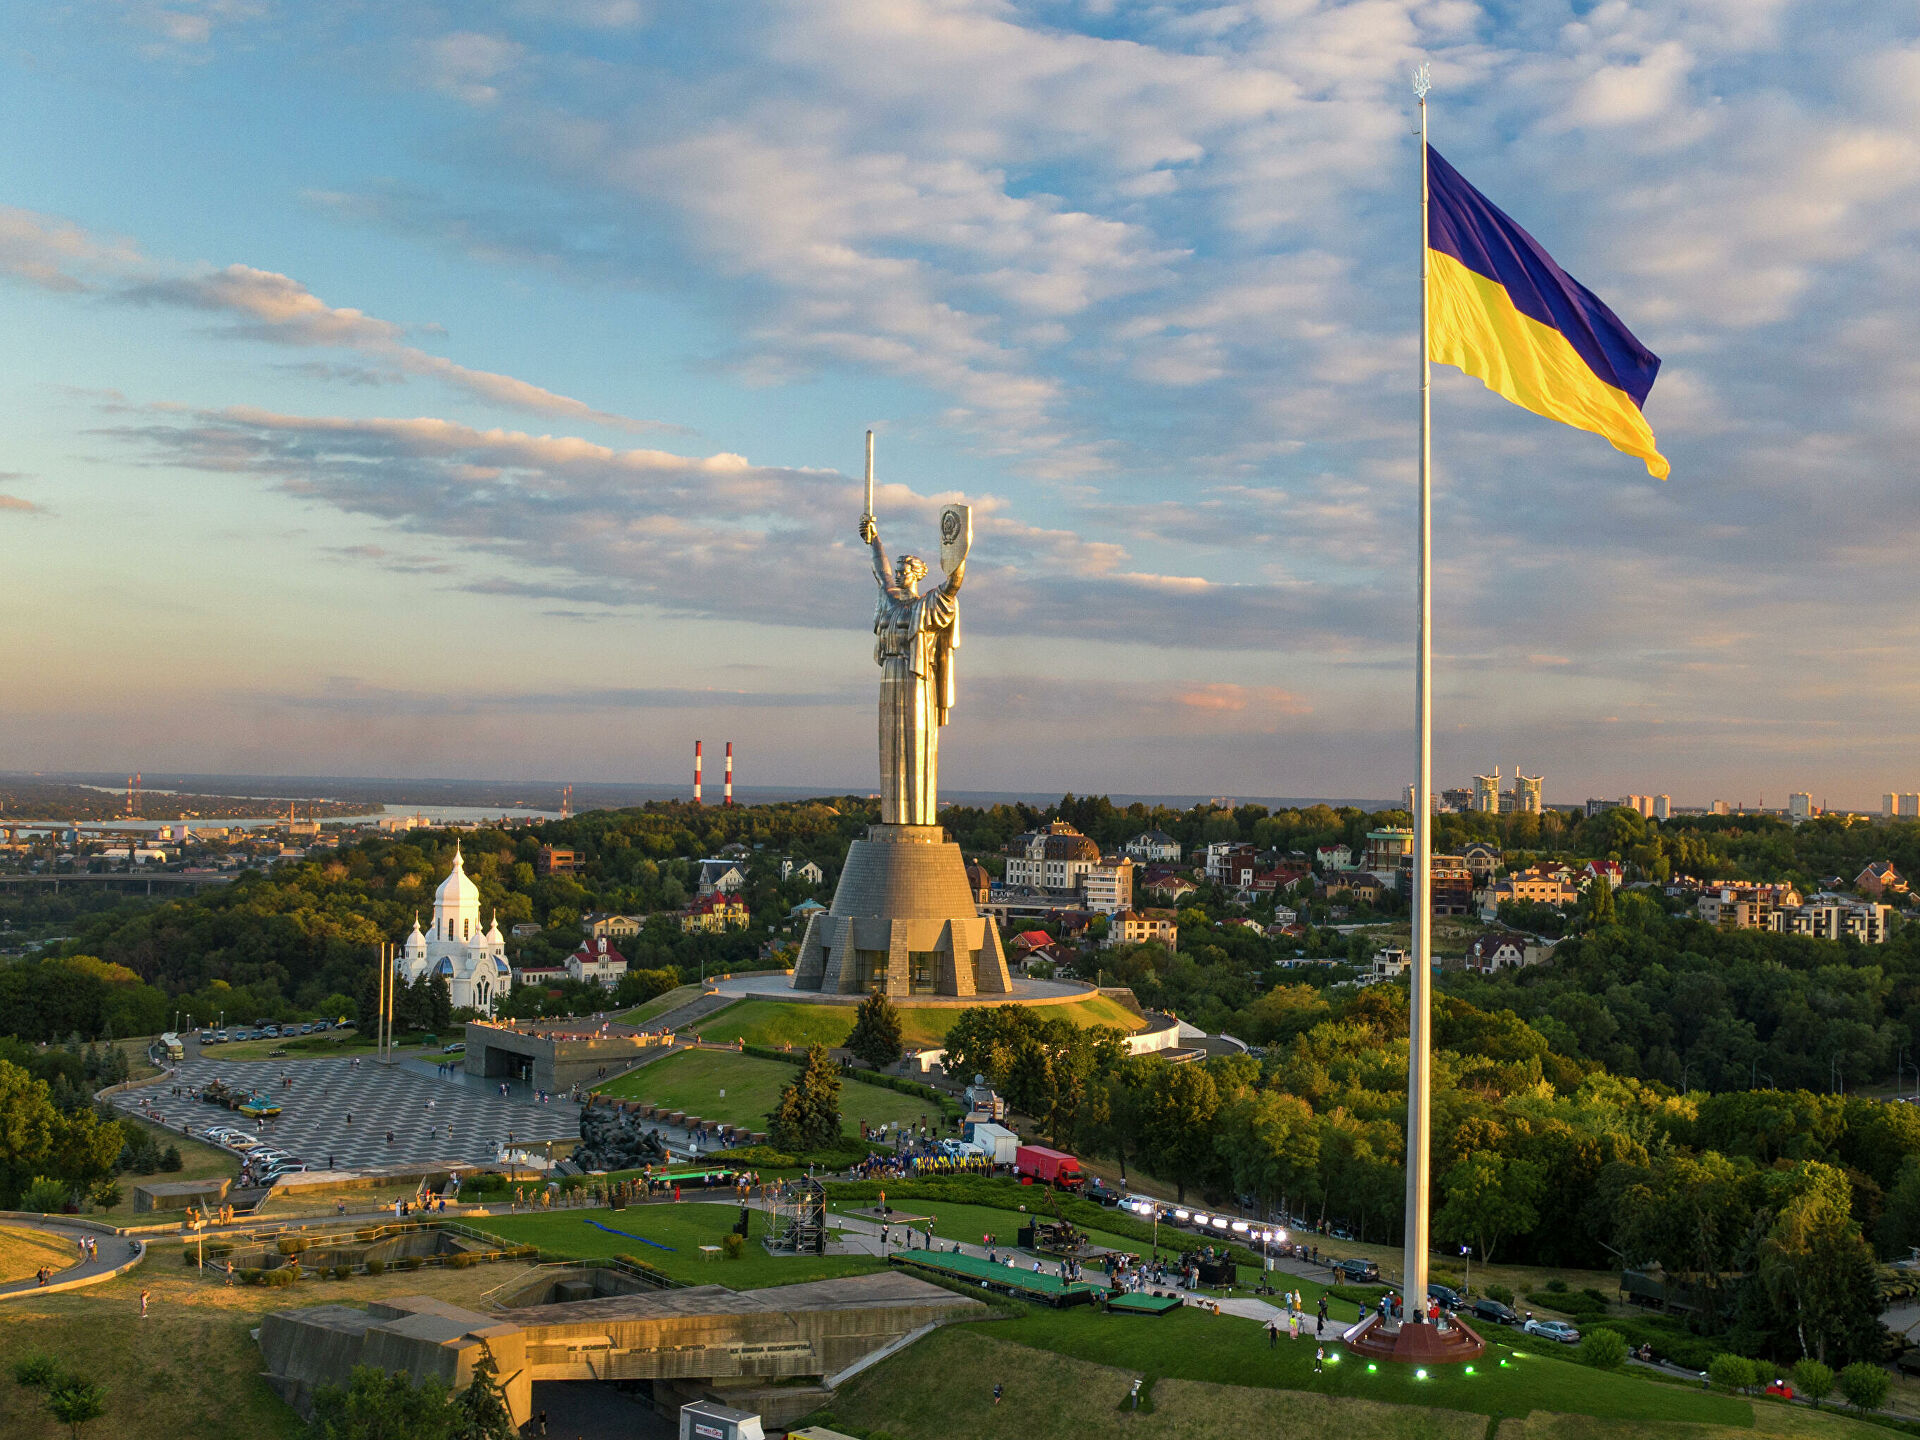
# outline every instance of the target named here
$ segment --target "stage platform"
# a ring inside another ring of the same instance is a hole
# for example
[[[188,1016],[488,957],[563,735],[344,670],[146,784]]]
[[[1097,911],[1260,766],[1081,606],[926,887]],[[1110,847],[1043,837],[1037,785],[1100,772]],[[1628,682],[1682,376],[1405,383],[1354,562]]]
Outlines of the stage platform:
[[[1182,1308],[1184,1301],[1170,1296],[1158,1296],[1146,1293],[1126,1293],[1109,1299],[1107,1309],[1115,1312],[1160,1315]]]
[[[1090,1303],[1105,1290],[1103,1286],[1085,1282],[1065,1282],[1054,1272],[988,1262],[985,1258],[948,1252],[911,1251],[895,1253],[889,1257],[893,1264],[918,1268],[976,1285],[982,1283],[1003,1293],[1060,1307]]]

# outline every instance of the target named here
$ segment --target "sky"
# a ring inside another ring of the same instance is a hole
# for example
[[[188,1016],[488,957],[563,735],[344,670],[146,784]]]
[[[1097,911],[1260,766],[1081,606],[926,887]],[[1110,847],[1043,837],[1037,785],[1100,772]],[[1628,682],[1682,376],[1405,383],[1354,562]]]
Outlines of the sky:
[[[938,507],[962,499],[976,515],[943,783],[954,790],[1394,796],[1411,776],[1419,273],[1414,67],[1432,63],[1432,143],[1664,358],[1645,412],[1674,471],[1664,483],[1596,438],[1521,412],[1453,370],[1435,370],[1435,780],[1524,766],[1557,802],[1631,793],[1876,808],[1883,790],[1915,790],[1916,381],[1920,381],[1920,55],[1907,6],[1771,0],[1120,3],[1116,0],[465,0],[461,1],[55,0],[10,15],[0,49],[0,533],[9,613],[0,645],[0,768],[673,781],[699,737],[757,784],[869,789],[876,783],[871,575],[856,535],[864,430],[877,431],[879,528],[890,550],[936,554]]]

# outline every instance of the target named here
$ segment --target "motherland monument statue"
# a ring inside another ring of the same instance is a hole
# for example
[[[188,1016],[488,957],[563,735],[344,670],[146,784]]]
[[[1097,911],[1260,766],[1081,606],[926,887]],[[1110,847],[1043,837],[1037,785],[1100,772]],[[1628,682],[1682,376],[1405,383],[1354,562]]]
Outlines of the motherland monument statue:
[[[998,932],[990,919],[980,917],[960,850],[937,823],[939,733],[956,705],[954,653],[960,642],[959,596],[972,539],[970,509],[957,503],[943,508],[940,521],[941,582],[921,594],[927,564],[916,555],[902,554],[890,568],[879,534],[873,499],[873,434],[867,436],[866,508],[859,520],[858,537],[869,546],[877,586],[874,657],[881,670],[878,716],[881,818],[864,839],[853,841],[830,909],[809,919],[791,983],[795,989],[854,995],[877,991],[898,997],[921,994],[959,996],[1010,994],[1012,986]]]

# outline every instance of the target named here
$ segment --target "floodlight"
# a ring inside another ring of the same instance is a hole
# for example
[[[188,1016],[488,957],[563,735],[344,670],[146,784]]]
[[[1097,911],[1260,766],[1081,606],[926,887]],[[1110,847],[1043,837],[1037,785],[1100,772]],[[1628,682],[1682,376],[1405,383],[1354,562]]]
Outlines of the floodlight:
[[[1416,1379],[1420,1380],[1424,1380],[1428,1378],[1428,1372],[1424,1369],[1416,1369]]]

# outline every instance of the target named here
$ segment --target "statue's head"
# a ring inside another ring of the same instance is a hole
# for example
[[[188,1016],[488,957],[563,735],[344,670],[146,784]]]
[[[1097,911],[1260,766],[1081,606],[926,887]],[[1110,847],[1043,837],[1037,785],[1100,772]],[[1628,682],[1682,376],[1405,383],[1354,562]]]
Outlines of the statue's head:
[[[912,589],[929,573],[927,565],[920,557],[909,554],[903,554],[896,560],[895,573],[897,585],[905,589]]]

